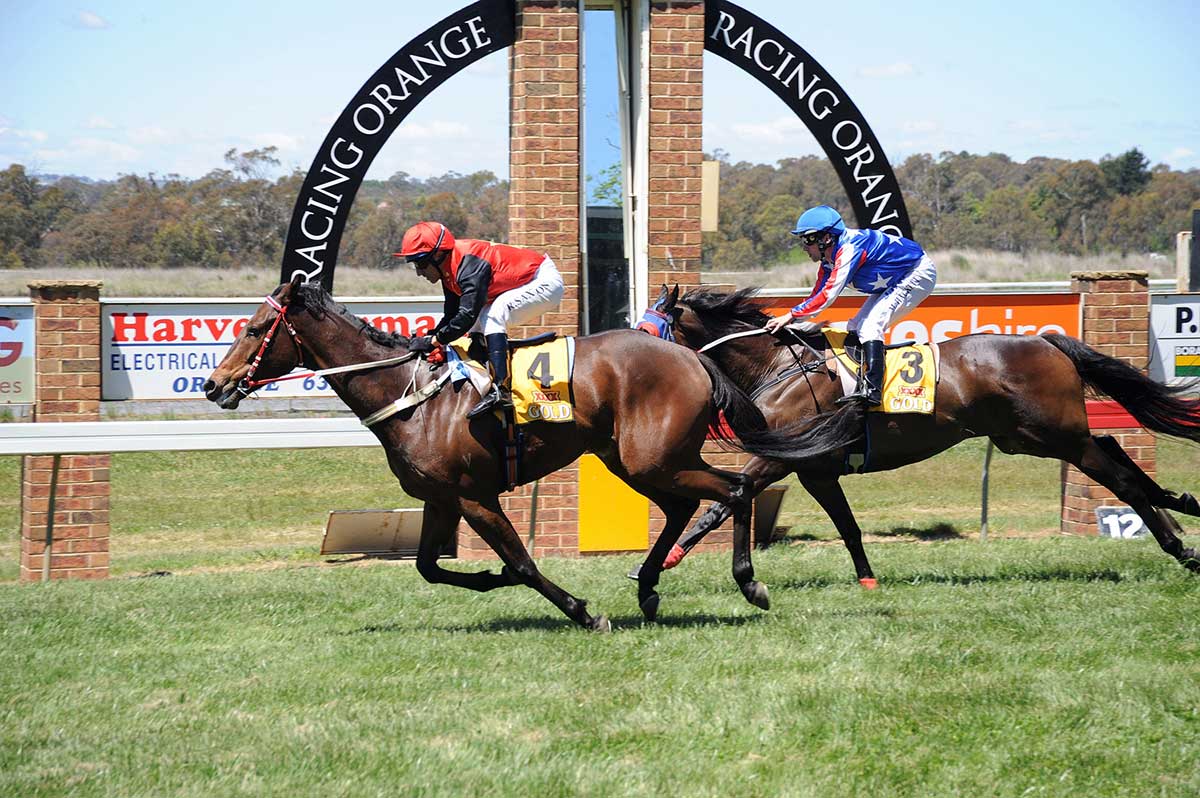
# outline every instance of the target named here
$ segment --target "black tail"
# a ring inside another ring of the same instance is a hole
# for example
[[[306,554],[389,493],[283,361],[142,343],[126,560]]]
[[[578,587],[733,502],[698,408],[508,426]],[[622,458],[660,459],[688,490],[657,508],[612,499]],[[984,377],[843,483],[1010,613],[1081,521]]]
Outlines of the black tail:
[[[704,354],[697,354],[713,385],[713,398],[716,409],[723,412],[728,428],[714,419],[713,427],[719,441],[729,446],[766,458],[789,461],[804,460],[818,457],[846,447],[863,436],[865,429],[864,411],[857,403],[846,405],[836,410],[810,417],[797,424],[774,430],[768,429],[764,416],[747,394],[718,368],[715,362]],[[730,436],[730,428],[736,437]]]
[[[1153,381],[1139,370],[1121,360],[1101,354],[1077,339],[1059,334],[1043,334],[1044,338],[1070,358],[1084,383],[1089,387],[1114,399],[1146,429],[1168,435],[1200,442],[1200,401],[1183,399],[1178,395],[1198,390],[1197,382],[1175,386],[1169,386]]]

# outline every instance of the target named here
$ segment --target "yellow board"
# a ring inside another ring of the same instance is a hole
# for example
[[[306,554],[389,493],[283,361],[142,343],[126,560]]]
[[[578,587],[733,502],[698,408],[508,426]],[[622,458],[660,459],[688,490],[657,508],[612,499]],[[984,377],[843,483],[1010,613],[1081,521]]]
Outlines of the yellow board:
[[[629,487],[610,472],[595,455],[584,455],[579,462],[579,512],[578,533],[579,552],[643,551],[648,547],[649,500]]]
[[[937,362],[931,346],[924,344],[911,344],[900,348],[887,349],[885,355],[885,383],[881,405],[871,408],[880,412],[933,414],[937,376]],[[824,333],[841,365],[852,374],[856,373],[858,367],[846,354],[842,347],[847,332],[824,327]]]
[[[518,348],[512,353],[511,366],[513,400],[517,424],[523,424],[532,421],[565,422],[573,421],[573,410],[570,393],[570,384],[574,353],[574,338],[566,337],[536,346]]]

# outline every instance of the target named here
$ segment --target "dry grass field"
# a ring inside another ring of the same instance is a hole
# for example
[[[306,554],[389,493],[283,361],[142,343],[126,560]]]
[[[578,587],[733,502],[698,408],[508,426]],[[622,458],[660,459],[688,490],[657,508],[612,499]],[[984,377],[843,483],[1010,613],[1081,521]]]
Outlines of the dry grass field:
[[[274,287],[279,276],[276,268],[250,267],[240,269],[218,270],[195,268],[168,269],[76,268],[54,268],[0,271],[0,297],[27,297],[30,280],[59,279],[97,279],[103,282],[102,297],[258,297]],[[1014,253],[970,250],[951,250],[930,253],[938,266],[940,283],[1068,280],[1072,271],[1141,269],[1148,271],[1151,278],[1174,278],[1174,260],[1146,254],[1133,255],[1075,256],[1041,253],[1022,256]],[[369,269],[338,266],[334,272],[337,297],[363,296],[424,296],[440,294],[438,290],[405,268]],[[701,276],[705,282],[774,288],[811,286],[816,271],[799,249],[793,249],[791,261],[757,271],[730,272],[712,271]]]

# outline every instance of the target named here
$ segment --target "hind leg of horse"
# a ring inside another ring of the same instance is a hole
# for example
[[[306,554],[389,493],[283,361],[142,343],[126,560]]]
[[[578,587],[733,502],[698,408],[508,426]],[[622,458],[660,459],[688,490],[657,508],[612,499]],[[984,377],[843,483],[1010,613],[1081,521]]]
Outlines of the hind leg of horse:
[[[416,563],[417,570],[427,582],[446,584],[482,592],[516,584],[505,567],[499,574],[490,571],[465,573],[442,568],[438,562],[438,553],[442,546],[456,530],[461,515],[454,507],[425,503],[421,534]]]
[[[617,470],[612,469],[633,487],[651,498],[665,494],[701,499],[715,499],[733,508],[735,516],[743,519],[744,550],[739,552],[738,523],[735,519],[734,577],[746,598],[760,607],[767,603],[765,587],[754,581],[749,551],[749,519],[752,495],[750,490],[753,480],[743,474],[712,468],[697,456],[698,463],[658,469],[643,476],[630,477]],[[652,589],[657,583],[662,561],[657,550],[661,544],[661,556],[665,557],[677,538],[677,534],[668,541],[661,535],[639,575],[639,598],[643,598],[646,584]]]
[[[764,610],[768,610],[770,604],[768,591],[765,585],[754,579],[754,571],[750,555],[751,547],[750,535],[751,517],[751,506],[747,501],[734,506],[732,574],[742,593],[748,602]]]
[[[648,496],[663,512],[666,518],[664,527],[651,549],[638,573],[638,603],[645,619],[652,622],[656,620],[660,598],[656,589],[665,559],[674,546],[687,522],[699,505],[699,500],[677,496],[651,487],[632,485],[638,490]]]
[[[709,532],[718,527],[734,514],[734,509],[728,505],[717,502],[710,505],[672,549],[664,563],[664,569],[674,568]],[[741,472],[743,476],[751,479],[751,483],[747,489],[749,496],[753,498],[790,471],[791,467],[781,462],[754,457]]]
[[[877,583],[862,545],[862,533],[838,480],[821,479],[797,473],[802,485],[824,510],[834,524],[852,560],[860,584],[867,589],[874,589]]]
[[[1093,440],[1111,457],[1135,473],[1143,489],[1155,506],[1194,516],[1200,516],[1200,502],[1190,493],[1177,494],[1161,487],[1142,470],[1129,456],[1112,436],[1093,436]]]
[[[530,587],[540,593],[576,623],[593,631],[610,631],[609,621],[602,615],[593,617],[586,611],[586,602],[570,594],[545,577],[536,566],[521,542],[519,537],[500,507],[499,497],[480,501],[459,498],[459,509],[470,525],[501,558],[505,564],[505,570],[513,580]]]
[[[1146,524],[1163,550],[1193,572],[1200,572],[1200,557],[1194,549],[1185,548],[1176,533],[1180,527],[1163,512],[1154,507],[1141,480],[1150,480],[1137,467],[1132,468],[1111,455],[1094,437],[1089,437],[1080,456],[1073,463],[1085,474],[1105,487],[1137,513]]]

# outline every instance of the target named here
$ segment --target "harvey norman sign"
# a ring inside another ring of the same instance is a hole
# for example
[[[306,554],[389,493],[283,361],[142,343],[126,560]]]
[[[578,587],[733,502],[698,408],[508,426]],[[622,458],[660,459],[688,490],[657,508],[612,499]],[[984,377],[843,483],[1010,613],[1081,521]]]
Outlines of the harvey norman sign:
[[[898,182],[877,139],[848,95],[812,56],[771,25],[735,4],[721,0],[710,0],[705,7],[705,48],[733,63],[752,75],[782,99],[805,124],[820,144],[834,167],[853,208],[859,226],[911,238],[912,230]]]
[[[163,300],[155,302],[102,303],[102,400],[203,398],[202,386],[261,303],[252,300],[205,302],[201,301]],[[348,309],[382,331],[411,335],[427,334],[442,316],[442,298],[430,298],[388,302],[366,301],[345,303]],[[334,396],[326,382],[320,378],[274,383],[259,390],[260,395],[273,397]]]

